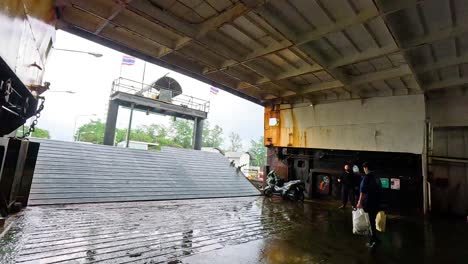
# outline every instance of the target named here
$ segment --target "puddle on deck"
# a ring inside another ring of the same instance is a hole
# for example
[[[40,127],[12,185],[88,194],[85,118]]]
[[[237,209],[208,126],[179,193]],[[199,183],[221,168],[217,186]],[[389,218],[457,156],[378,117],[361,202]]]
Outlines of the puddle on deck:
[[[468,225],[465,221],[445,220],[424,221],[414,218],[390,218],[387,222],[387,232],[378,234],[383,243],[372,253],[365,247],[366,237],[352,235],[351,212],[339,210],[328,205],[317,203],[295,203],[259,197],[221,199],[97,204],[37,207],[30,207],[15,217],[13,227],[0,241],[0,263],[189,263],[193,264],[238,263],[290,264],[301,263],[467,263]]]

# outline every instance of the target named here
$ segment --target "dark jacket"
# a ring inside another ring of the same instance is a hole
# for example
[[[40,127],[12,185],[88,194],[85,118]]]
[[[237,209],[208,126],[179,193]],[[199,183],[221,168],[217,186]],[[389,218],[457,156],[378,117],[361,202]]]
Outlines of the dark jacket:
[[[341,182],[343,188],[348,189],[353,189],[357,184],[356,175],[351,171],[347,172],[345,171],[339,178]]]
[[[372,171],[363,177],[360,186],[360,192],[366,194],[366,196],[362,202],[363,209],[366,211],[373,210],[377,210],[380,208],[380,204],[382,189],[380,178],[376,176]]]

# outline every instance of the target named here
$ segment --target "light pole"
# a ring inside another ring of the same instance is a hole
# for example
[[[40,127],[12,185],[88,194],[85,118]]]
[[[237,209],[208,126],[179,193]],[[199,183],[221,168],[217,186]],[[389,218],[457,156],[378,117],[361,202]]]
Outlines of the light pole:
[[[80,117],[93,116],[98,116],[95,114],[87,114],[83,115],[79,115],[75,117],[75,121],[74,125],[73,134],[74,141],[79,141],[76,139],[80,137],[79,136],[78,134],[76,138],[75,136],[77,127],[77,122]]]
[[[76,92],[74,91],[69,90],[59,91],[51,90],[47,90],[48,93],[63,93],[72,94],[76,94]]]
[[[86,54],[93,56],[97,58],[101,57],[104,55],[100,53],[99,53],[83,51],[75,50],[66,49],[54,48],[56,47],[52,48],[55,50],[69,52],[79,53]]]

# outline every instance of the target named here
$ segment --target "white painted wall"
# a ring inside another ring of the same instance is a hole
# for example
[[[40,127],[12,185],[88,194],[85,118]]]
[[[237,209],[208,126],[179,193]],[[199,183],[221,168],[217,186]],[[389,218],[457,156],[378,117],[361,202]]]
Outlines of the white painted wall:
[[[306,105],[298,105],[291,108],[291,105],[282,105],[280,113],[280,146],[352,150],[381,151],[395,152],[422,153],[425,116],[425,103],[423,95],[409,95],[407,96],[381,97],[359,100],[346,101],[312,106]]]
[[[225,157],[229,159],[229,161],[233,161],[236,167],[243,166],[241,169],[245,176],[249,176],[250,160],[250,156],[248,153],[244,152],[226,152],[225,155]]]

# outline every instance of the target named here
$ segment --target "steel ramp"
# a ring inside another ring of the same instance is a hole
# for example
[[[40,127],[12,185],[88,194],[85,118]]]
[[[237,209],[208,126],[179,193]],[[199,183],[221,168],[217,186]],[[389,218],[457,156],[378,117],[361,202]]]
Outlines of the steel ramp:
[[[237,172],[235,168],[230,166],[229,160],[220,154],[200,151],[174,148],[164,148],[158,152],[120,148],[109,146],[50,140],[34,140],[41,143],[29,199],[29,205],[107,202],[139,201],[208,198],[247,196],[260,195],[259,191],[241,174]]]

